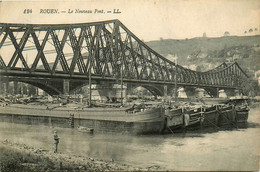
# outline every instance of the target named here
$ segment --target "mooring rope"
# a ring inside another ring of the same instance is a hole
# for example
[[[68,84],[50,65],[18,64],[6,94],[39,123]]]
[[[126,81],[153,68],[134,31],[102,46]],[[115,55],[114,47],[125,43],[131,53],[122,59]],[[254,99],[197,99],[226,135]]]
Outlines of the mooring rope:
[[[170,128],[169,126],[168,128],[172,133],[173,135],[174,133]]]
[[[238,126],[230,120],[224,115],[223,115],[225,119],[229,121],[231,124],[237,128],[238,128]],[[224,112],[226,114],[229,112]]]
[[[219,127],[212,122],[208,119],[205,117],[203,118],[205,119],[212,124],[217,128],[219,129],[221,127]]]

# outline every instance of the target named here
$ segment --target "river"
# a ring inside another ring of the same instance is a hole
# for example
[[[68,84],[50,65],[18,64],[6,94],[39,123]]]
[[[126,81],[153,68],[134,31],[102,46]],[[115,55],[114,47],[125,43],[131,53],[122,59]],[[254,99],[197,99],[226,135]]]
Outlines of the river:
[[[23,143],[29,146],[50,150],[53,150],[53,132],[57,131],[60,138],[59,152],[74,155],[82,155],[94,158],[94,159],[113,160],[118,163],[130,165],[136,167],[160,166],[163,170],[217,170],[229,170],[236,171],[241,170],[254,171],[259,170],[260,158],[260,108],[256,109],[251,109],[248,121],[248,124],[246,128],[208,132],[204,131],[181,133],[175,134],[153,135],[134,136],[117,134],[106,134],[96,133],[92,134],[79,132],[75,129],[63,128],[53,128],[48,126],[15,124],[9,123],[0,123],[0,140],[7,139],[13,142]]]

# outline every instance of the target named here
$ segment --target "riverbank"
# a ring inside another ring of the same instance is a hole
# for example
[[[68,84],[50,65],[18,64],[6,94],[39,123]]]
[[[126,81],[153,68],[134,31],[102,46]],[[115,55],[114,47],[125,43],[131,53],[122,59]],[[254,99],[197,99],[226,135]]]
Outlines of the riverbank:
[[[46,150],[44,149],[27,146],[26,144],[20,143],[15,143],[10,141],[6,139],[0,139],[0,171],[17,171],[19,168],[19,171],[141,171],[160,170],[160,166],[153,166],[145,168],[144,169],[132,167],[128,165],[124,164],[120,164],[113,162],[113,158],[109,161],[98,160],[90,157],[82,156],[78,156],[60,153],[54,153],[50,150]]]

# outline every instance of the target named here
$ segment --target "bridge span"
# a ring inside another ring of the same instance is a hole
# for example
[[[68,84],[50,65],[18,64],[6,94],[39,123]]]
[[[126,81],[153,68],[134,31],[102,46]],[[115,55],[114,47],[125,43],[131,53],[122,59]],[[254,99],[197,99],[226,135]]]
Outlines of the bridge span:
[[[121,82],[129,88],[141,86],[145,87],[155,95],[167,95],[172,94],[174,87],[184,87],[185,89],[204,88],[211,95],[216,96],[219,89],[232,90],[241,90],[242,83],[246,81],[247,75],[236,62],[231,64],[224,63],[216,68],[206,72],[200,72],[191,70],[183,67],[165,58],[153,50],[143,42],[118,20],[110,20],[99,22],[72,24],[22,24],[0,23],[0,79],[3,81],[16,81],[28,83],[42,89],[51,95],[66,94],[89,83],[91,76],[91,82],[98,85],[102,85],[107,88],[112,88],[114,84],[118,84]]]

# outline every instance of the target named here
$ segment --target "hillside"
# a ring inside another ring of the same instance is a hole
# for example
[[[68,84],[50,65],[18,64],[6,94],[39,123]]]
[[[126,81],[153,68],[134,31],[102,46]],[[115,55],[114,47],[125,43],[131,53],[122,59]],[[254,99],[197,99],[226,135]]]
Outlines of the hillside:
[[[237,61],[241,66],[247,73],[252,76],[255,71],[260,70],[260,35],[255,36],[230,36],[215,38],[196,38],[181,40],[175,40],[171,39],[146,42],[146,44],[163,56],[173,61],[175,54],[178,58],[178,62],[179,64],[194,70],[205,71],[215,67],[224,62]]]

